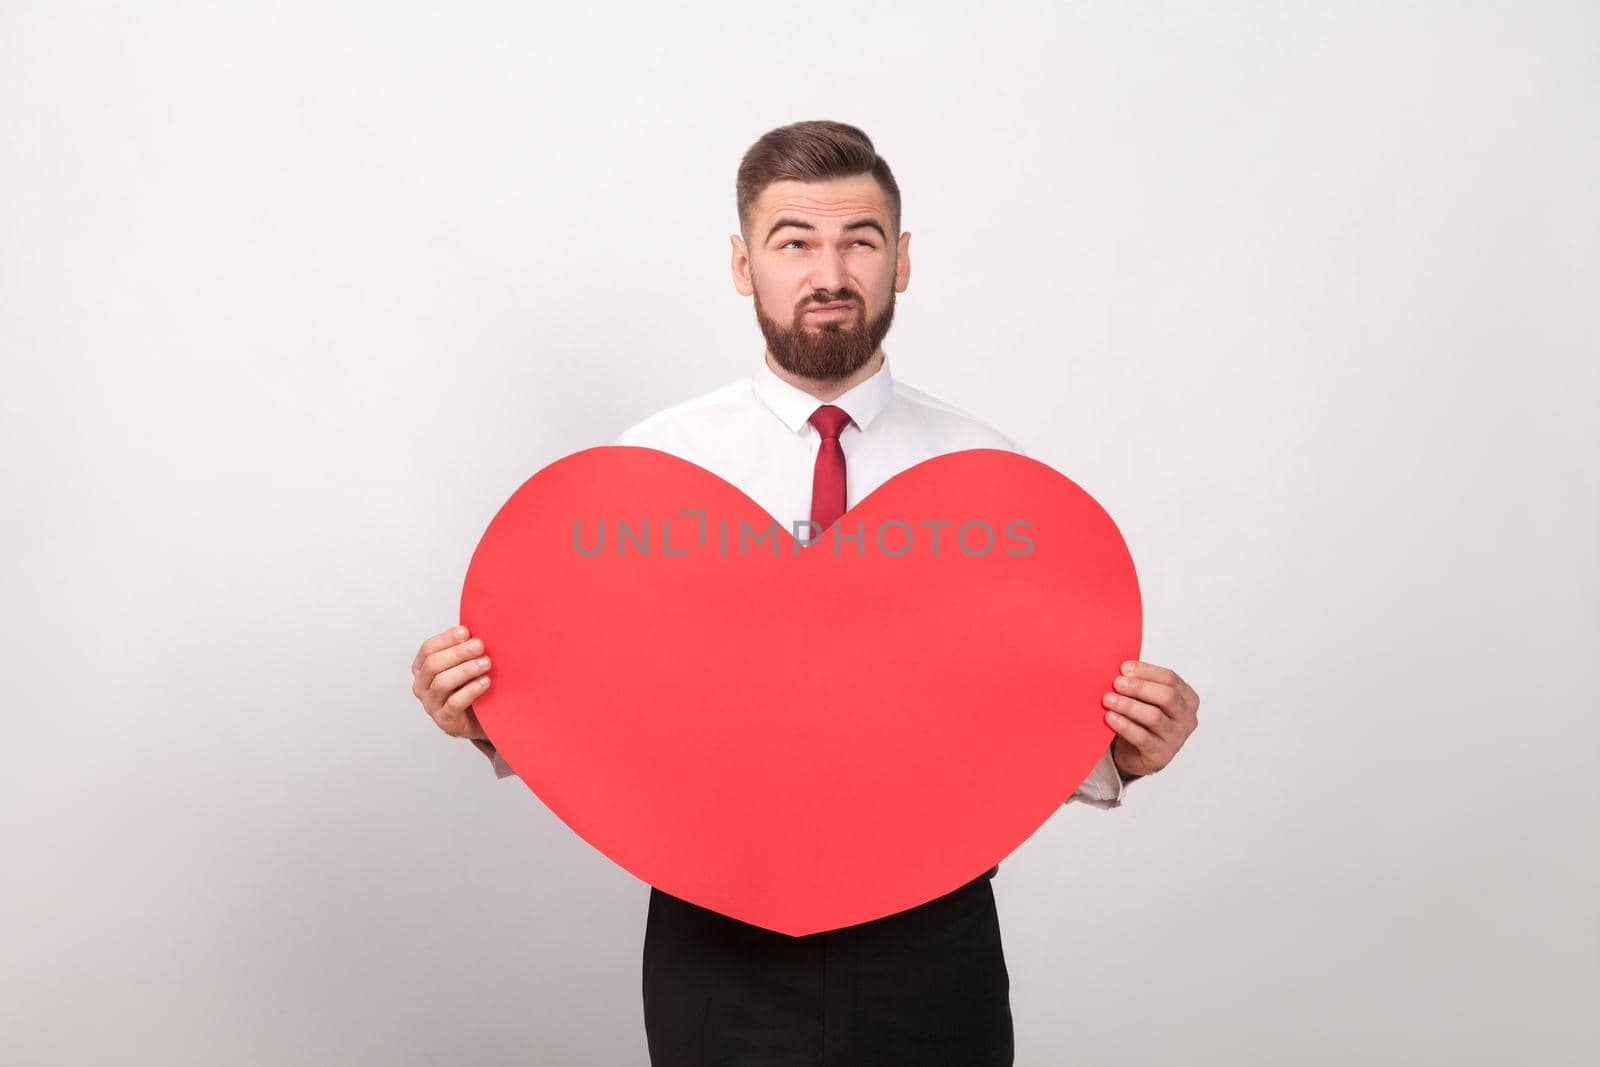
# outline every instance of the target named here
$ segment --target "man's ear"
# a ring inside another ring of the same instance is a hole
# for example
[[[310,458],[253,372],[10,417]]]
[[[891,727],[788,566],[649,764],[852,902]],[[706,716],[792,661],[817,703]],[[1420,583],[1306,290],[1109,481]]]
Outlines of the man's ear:
[[[742,237],[736,234],[731,236],[732,249],[731,270],[735,288],[741,295],[748,296],[754,293],[750,269],[750,260],[746,246]]]
[[[910,231],[905,231],[900,235],[897,245],[895,280],[894,286],[897,293],[903,292],[908,288],[911,266],[909,254]]]

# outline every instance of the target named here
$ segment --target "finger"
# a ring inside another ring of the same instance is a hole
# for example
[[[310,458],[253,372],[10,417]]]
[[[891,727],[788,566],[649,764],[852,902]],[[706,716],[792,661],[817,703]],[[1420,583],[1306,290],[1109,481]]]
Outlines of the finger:
[[[1147,732],[1169,742],[1177,730],[1176,724],[1161,708],[1117,694],[1106,694],[1103,702],[1112,712],[1117,713],[1143,727]]]
[[[478,648],[482,648],[483,642],[474,637],[433,654],[422,661],[422,669],[411,678],[411,691],[431,715],[445,703],[445,698],[484,670],[459,670],[461,662],[474,662],[474,655]]]
[[[1185,700],[1189,713],[1193,715],[1197,714],[1200,702],[1199,694],[1186,682],[1179,678],[1179,685],[1180,694]]]
[[[430,712],[463,680],[471,675],[461,675],[454,685],[447,685],[440,689],[438,683],[439,675],[460,663],[478,655],[482,650],[482,639],[473,638],[432,653],[424,659],[419,669],[415,670],[412,690],[414,695],[424,702]],[[433,704],[428,704],[432,693]]]
[[[482,678],[461,688],[450,696],[434,719],[441,729],[454,736],[472,738],[487,739],[487,734],[483,730],[471,705],[473,700],[481,696],[489,684],[488,678]]]
[[[1120,670],[1123,675],[1148,680],[1176,688],[1182,682],[1177,673],[1168,668],[1139,660],[1130,660],[1123,663]]]
[[[429,638],[421,645],[412,665],[413,674],[418,673],[422,668],[425,660],[434,653],[466,639],[468,632],[465,627],[457,626],[441,632]]]
[[[1200,702],[1198,693],[1180,676],[1170,669],[1143,661],[1125,661],[1122,667],[1123,675],[1151,681],[1171,686],[1177,695],[1177,703],[1167,706],[1176,713],[1194,719]]]
[[[470,685],[486,674],[491,664],[488,656],[481,656],[443,671],[435,675],[427,690],[437,706],[443,706],[449,697],[465,686]]]
[[[1116,711],[1107,711],[1106,720],[1113,730],[1135,747],[1143,755],[1154,763],[1154,757],[1160,754],[1162,747],[1161,740],[1142,725]]]
[[[430,654],[424,661],[419,676],[424,688],[431,687],[432,681],[443,671],[483,653],[483,642],[481,638],[474,637]]]
[[[1118,693],[1160,708],[1175,716],[1181,711],[1181,705],[1177,704],[1178,696],[1176,689],[1163,683],[1129,675],[1117,675],[1112,685]]]

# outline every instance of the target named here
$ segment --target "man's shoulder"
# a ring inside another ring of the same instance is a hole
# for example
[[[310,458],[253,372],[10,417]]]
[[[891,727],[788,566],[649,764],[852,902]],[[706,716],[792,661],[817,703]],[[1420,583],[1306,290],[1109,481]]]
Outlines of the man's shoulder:
[[[697,432],[726,423],[730,418],[748,409],[752,382],[747,378],[741,378],[656,411],[622,430],[614,440],[613,444],[649,447],[658,447],[671,443],[685,432]]]
[[[1015,440],[984,418],[895,378],[892,406],[908,423],[935,436],[946,444],[948,450],[975,448],[992,448],[1026,455],[1025,449]]]

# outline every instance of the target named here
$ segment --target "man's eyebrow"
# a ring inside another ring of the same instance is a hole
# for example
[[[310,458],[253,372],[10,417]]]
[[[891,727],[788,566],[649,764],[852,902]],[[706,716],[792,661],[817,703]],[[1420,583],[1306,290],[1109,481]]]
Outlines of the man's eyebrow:
[[[766,241],[770,241],[777,231],[785,227],[794,227],[805,230],[813,231],[817,228],[805,221],[789,218],[780,218],[772,225]],[[881,225],[874,219],[869,217],[855,220],[843,227],[845,232],[857,229],[868,228],[875,230],[883,241],[887,242],[887,236]]]

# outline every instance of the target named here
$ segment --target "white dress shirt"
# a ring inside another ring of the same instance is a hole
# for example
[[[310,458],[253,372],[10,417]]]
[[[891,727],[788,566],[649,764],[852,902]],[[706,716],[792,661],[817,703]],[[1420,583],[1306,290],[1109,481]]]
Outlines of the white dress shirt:
[[[710,471],[745,493],[788,530],[795,530],[794,522],[810,518],[814,470],[821,437],[808,420],[822,402],[776,375],[761,352],[749,376],[664,409],[625,429],[612,444],[647,447],[670,453]],[[840,437],[846,468],[846,509],[853,507],[893,476],[934,456],[971,448],[991,448],[1026,454],[1015,442],[983,421],[893,378],[887,353],[876,373],[830,402],[851,416]],[[1107,809],[1120,806],[1124,784],[1108,749],[1081,785],[1064,803],[1079,801]],[[488,741],[473,742],[491,758],[498,779],[516,774]]]

